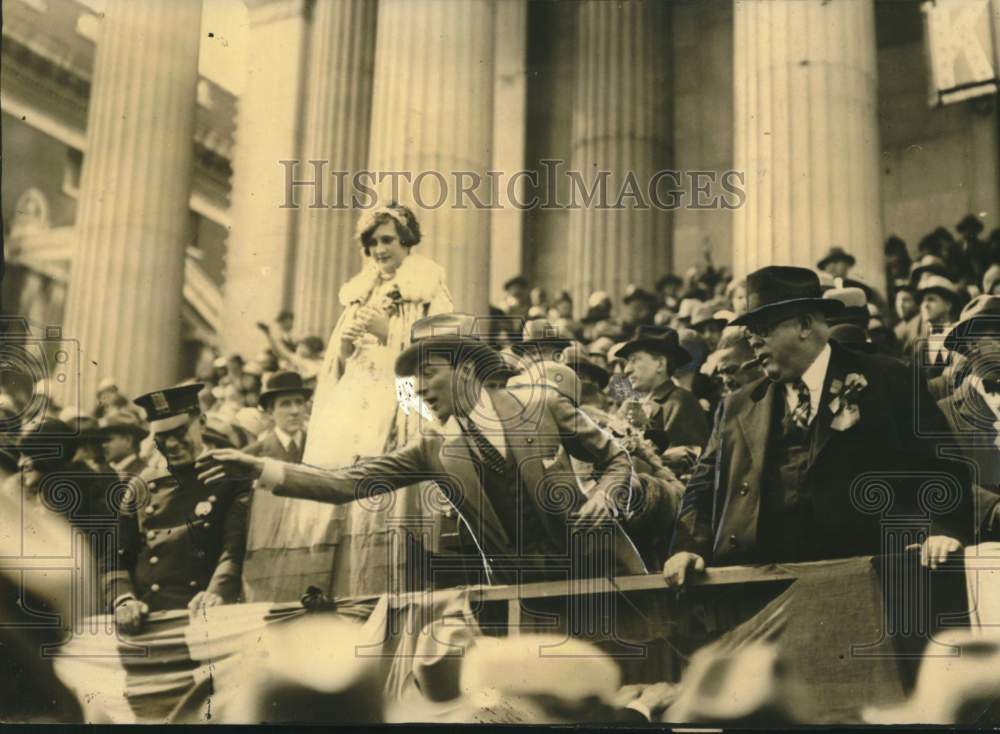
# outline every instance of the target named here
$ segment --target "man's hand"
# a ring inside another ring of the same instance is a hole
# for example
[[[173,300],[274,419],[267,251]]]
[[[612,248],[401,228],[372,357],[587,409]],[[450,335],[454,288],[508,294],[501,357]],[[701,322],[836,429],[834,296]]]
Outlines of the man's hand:
[[[920,559],[922,567],[929,567],[933,570],[946,561],[949,555],[958,551],[963,547],[961,542],[947,535],[928,536],[920,546]],[[918,547],[914,544],[906,548],[911,549]]]
[[[613,518],[610,499],[602,489],[594,492],[580,508],[570,515],[573,529],[580,530],[591,530],[605,524]]]
[[[703,573],[705,569],[705,561],[701,556],[690,552],[682,551],[669,557],[664,566],[663,575],[668,586],[672,587],[683,586],[688,580],[693,572]]]
[[[218,449],[207,453],[197,459],[196,466],[199,480],[207,484],[215,484],[220,482],[237,480],[258,479],[263,469],[263,459],[232,449]]]
[[[141,629],[143,620],[145,616],[149,611],[148,605],[136,599],[125,600],[115,608],[114,612],[116,627],[120,632],[128,634],[137,634]]]
[[[225,603],[223,598],[219,595],[213,592],[207,591],[201,591],[192,598],[187,607],[193,615],[207,607],[223,605]]]

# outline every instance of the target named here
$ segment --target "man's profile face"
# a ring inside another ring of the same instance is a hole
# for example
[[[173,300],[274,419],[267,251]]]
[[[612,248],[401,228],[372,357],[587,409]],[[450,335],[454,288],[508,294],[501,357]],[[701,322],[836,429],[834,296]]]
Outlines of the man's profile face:
[[[418,370],[416,384],[417,393],[420,398],[434,413],[440,421],[444,422],[455,413],[456,397],[457,390],[461,388],[456,379],[456,371],[446,359],[442,357],[436,359],[434,355],[429,355]]]
[[[950,317],[950,302],[946,299],[937,293],[931,292],[924,294],[920,304],[921,313],[924,319],[929,322],[934,323],[945,321]]]
[[[802,374],[797,374],[795,366],[803,346],[801,335],[801,325],[797,317],[790,317],[775,323],[755,323],[747,328],[748,339],[765,373],[771,381],[786,382],[799,378]]]
[[[637,351],[629,355],[624,366],[624,373],[635,390],[639,392],[651,392],[666,378],[665,367],[666,358],[660,355],[654,355],[644,351]]]
[[[187,424],[172,430],[156,434],[154,439],[158,449],[163,455],[171,469],[184,468],[193,465],[196,458],[202,453],[204,446],[202,438],[202,430],[204,422],[204,416],[191,417]]]
[[[913,294],[904,290],[897,292],[895,305],[897,314],[902,320],[907,320],[913,317],[918,312],[918,307]]]
[[[718,354],[717,371],[726,393],[734,392],[760,377],[760,373],[755,364],[744,366],[753,357],[734,347],[720,349]]]
[[[292,435],[302,429],[305,401],[301,394],[288,394],[286,395],[278,395],[271,403],[270,409],[276,426],[287,434]]]

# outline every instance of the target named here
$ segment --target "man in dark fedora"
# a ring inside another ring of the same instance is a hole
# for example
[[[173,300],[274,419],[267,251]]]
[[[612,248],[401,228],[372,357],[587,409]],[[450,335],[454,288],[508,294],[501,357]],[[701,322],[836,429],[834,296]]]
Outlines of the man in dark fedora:
[[[855,257],[844,250],[843,248],[835,246],[830,249],[826,255],[817,262],[817,268],[828,273],[836,278],[846,278],[851,268],[855,265],[856,261]]]
[[[271,416],[274,427],[253,444],[247,447],[247,453],[293,463],[301,463],[306,437],[304,428],[306,404],[312,394],[312,390],[305,387],[301,375],[291,371],[279,371],[270,376],[259,398],[259,407]]]
[[[199,462],[200,476],[210,487],[227,478],[256,478],[258,491],[343,505],[370,494],[392,491],[420,480],[434,481],[459,516],[463,549],[479,561],[487,583],[510,583],[558,574],[559,560],[570,560],[573,532],[602,529],[611,545],[602,548],[614,555],[614,573],[641,573],[644,565],[614,516],[628,512],[633,478],[631,463],[626,451],[559,392],[542,387],[515,392],[484,387],[485,379],[503,364],[495,351],[476,337],[476,317],[464,314],[445,314],[422,319],[412,326],[412,344],[398,356],[394,369],[399,377],[415,376],[419,398],[437,415],[438,423],[424,423],[419,439],[392,453],[333,470],[274,461],[234,451],[214,451]],[[560,450],[594,464],[598,484],[588,498],[563,474],[551,474]]]
[[[728,396],[708,445],[687,486],[664,576],[669,584],[683,584],[692,571],[712,565],[803,561],[881,553],[885,515],[929,514],[930,531],[922,547],[922,561],[934,568],[971,538],[971,496],[964,466],[937,459],[936,445],[917,430],[917,400],[929,409],[920,417],[926,427],[947,430],[943,417],[906,365],[876,360],[830,341],[826,318],[844,308],[837,299],[824,299],[816,273],[801,267],[769,266],[748,275],[748,312],[733,321],[745,327],[766,376]],[[934,478],[948,487],[938,510],[920,508],[917,497],[926,495],[926,482]],[[874,490],[885,499],[885,507],[870,507]]]
[[[661,451],[683,447],[695,447],[699,452],[707,441],[710,429],[705,412],[694,395],[671,379],[674,371],[691,360],[691,356],[680,344],[678,332],[667,326],[640,326],[633,337],[617,349],[614,356],[625,361],[624,373],[638,396],[623,403],[619,413],[637,427],[645,427],[645,435]]]
[[[951,428],[952,438],[961,448],[962,453],[974,466],[974,484],[976,492],[976,525],[982,541],[1000,541],[1000,296],[983,294],[972,300],[963,310],[959,319],[946,334],[945,345],[949,350],[964,357],[969,374],[953,393],[938,402]]]
[[[150,468],[130,483],[119,508],[117,544],[103,560],[103,589],[108,610],[112,611],[120,630],[132,633],[138,632],[148,611],[184,608],[194,609],[235,602],[239,594],[242,565],[246,542],[250,483],[246,481],[223,482],[208,487],[195,476],[195,459],[204,452],[205,415],[200,410],[198,396],[204,385],[196,383],[155,391],[136,398],[134,402],[145,411],[157,448],[166,460],[167,468]]]
[[[102,419],[99,433],[103,440],[103,448],[106,461],[111,468],[124,478],[140,475],[148,466],[139,456],[140,443],[149,435],[148,429],[138,415],[129,410],[122,410],[111,414]]]

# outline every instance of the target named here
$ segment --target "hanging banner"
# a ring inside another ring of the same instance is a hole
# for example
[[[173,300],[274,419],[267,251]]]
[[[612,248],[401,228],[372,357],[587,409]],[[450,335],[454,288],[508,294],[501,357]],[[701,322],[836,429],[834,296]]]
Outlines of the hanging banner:
[[[923,4],[926,46],[929,58],[931,87],[930,92],[930,106],[941,106],[988,94],[995,94],[1000,87],[997,58],[997,23],[992,13],[1000,12],[999,0],[929,0]]]

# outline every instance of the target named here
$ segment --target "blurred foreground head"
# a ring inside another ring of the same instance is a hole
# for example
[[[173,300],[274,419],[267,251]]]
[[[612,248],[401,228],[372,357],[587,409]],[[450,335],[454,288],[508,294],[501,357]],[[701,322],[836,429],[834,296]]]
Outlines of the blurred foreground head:
[[[379,675],[378,656],[364,654],[370,641],[361,633],[361,627],[332,613],[311,613],[290,621],[272,624],[265,629],[255,649],[249,652],[230,683],[237,689],[220,704],[219,721],[223,723],[293,723],[374,724],[382,721],[382,681]]]

